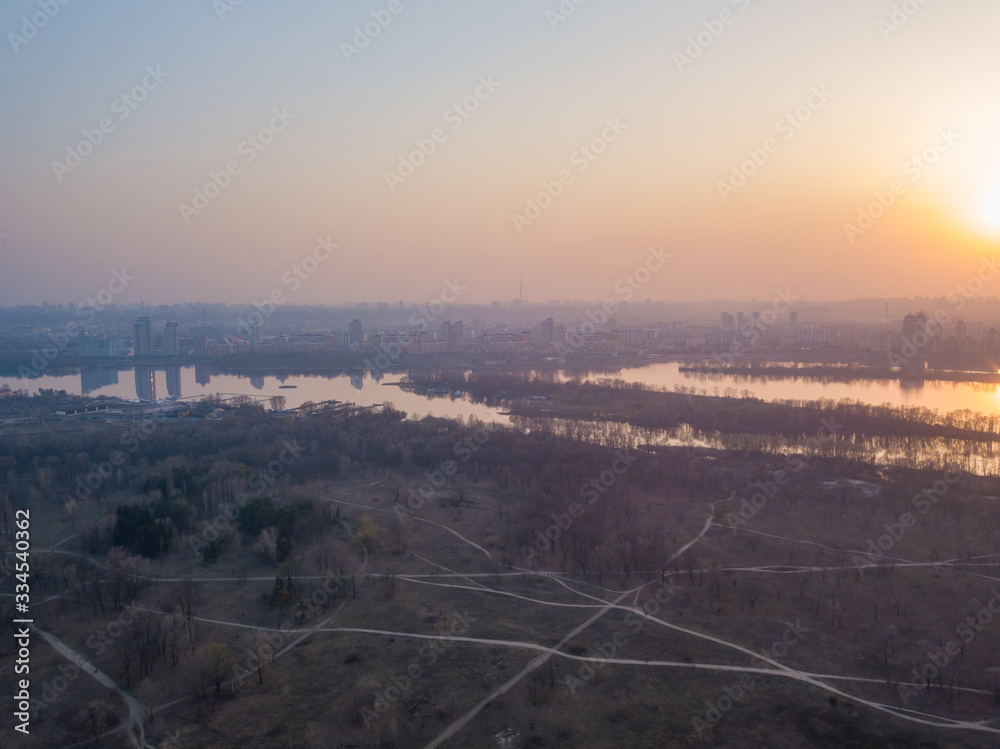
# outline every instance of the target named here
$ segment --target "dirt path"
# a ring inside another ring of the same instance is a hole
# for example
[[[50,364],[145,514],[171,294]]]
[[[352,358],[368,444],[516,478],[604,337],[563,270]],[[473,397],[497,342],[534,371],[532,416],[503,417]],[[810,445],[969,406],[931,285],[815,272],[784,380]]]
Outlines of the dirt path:
[[[143,714],[144,710],[143,706],[136,700],[122,691],[115,681],[92,665],[85,657],[64,643],[53,635],[33,625],[32,629],[62,655],[71,661],[84,672],[99,683],[117,693],[129,709],[128,721],[126,725],[114,730],[125,730],[130,739],[138,749],[153,749],[146,742],[145,738]]]
[[[554,653],[548,652],[540,655],[534,659],[521,671],[501,686],[495,689],[468,712],[453,723],[425,746],[425,749],[434,749],[452,737],[468,724],[488,704],[514,687],[526,676],[550,659]],[[612,602],[605,605],[598,612],[567,634],[553,650],[558,651],[569,641],[588,628],[630,595],[638,593],[645,584],[626,591]],[[680,548],[667,560],[668,564],[685,552],[704,536],[712,526],[715,506],[714,502],[712,506],[713,514],[710,514],[700,532],[686,544]]]

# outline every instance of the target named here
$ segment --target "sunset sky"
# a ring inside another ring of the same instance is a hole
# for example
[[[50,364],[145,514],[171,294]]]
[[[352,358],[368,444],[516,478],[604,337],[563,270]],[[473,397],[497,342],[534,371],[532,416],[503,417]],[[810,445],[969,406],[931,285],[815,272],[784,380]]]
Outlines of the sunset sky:
[[[161,3],[9,0],[0,11],[0,304],[82,301],[105,287],[114,269],[135,275],[119,302],[254,301],[282,288],[292,303],[423,300],[437,296],[447,278],[468,286],[463,303],[514,298],[522,271],[527,300],[603,299],[661,244],[673,257],[641,290],[641,298],[688,300],[768,298],[780,287],[812,300],[944,294],[971,276],[1000,240],[1000,6],[993,0],[891,2],[887,0],[748,0],[671,3],[640,0],[539,1],[407,0],[345,3],[184,0]],[[341,245],[292,292],[284,274],[312,254],[320,236]],[[538,214],[526,206],[562,175],[565,183]],[[419,141],[434,152],[399,172]],[[213,181],[227,183],[202,204],[194,196]],[[874,202],[878,216],[869,224],[858,213]],[[596,140],[592,159],[579,150]]]

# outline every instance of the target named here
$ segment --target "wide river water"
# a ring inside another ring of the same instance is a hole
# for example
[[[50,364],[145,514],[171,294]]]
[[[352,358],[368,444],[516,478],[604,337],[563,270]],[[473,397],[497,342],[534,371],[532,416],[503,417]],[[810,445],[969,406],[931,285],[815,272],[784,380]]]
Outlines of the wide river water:
[[[392,372],[376,379],[370,375],[310,376],[253,376],[225,374],[210,364],[161,368],[84,369],[71,373],[51,373],[35,379],[0,378],[0,385],[32,392],[42,389],[64,390],[72,394],[105,395],[129,400],[196,399],[209,395],[248,395],[270,407],[273,396],[284,396],[284,408],[295,408],[307,402],[335,401],[365,406],[389,403],[412,418],[431,416],[510,424],[526,430],[545,428],[577,439],[630,448],[644,444],[697,446],[784,453],[799,450],[797,441],[770,436],[707,434],[686,426],[668,430],[649,430],[622,424],[513,417],[461,395],[417,393],[397,386],[406,375]],[[671,362],[609,372],[557,373],[555,379],[616,379],[669,390],[680,388],[699,394],[753,396],[768,400],[858,400],[866,403],[929,408],[941,412],[967,409],[990,414],[1000,413],[1000,394],[996,385],[943,382],[907,383],[880,381],[837,382],[812,379],[769,379],[758,377],[709,375],[679,372],[679,363]],[[985,475],[1000,476],[1000,442],[962,443],[940,440],[884,440],[843,437],[822,453],[885,464],[955,468]]]
[[[288,409],[307,403],[333,400],[367,406],[388,402],[413,417],[431,415],[443,417],[472,416],[489,421],[508,421],[500,412],[460,397],[429,397],[393,386],[405,377],[399,373],[387,373],[378,382],[369,375],[311,376],[302,375],[253,377],[222,373],[210,365],[185,366],[163,368],[85,369],[70,373],[51,373],[35,379],[0,377],[0,384],[33,392],[44,387],[76,394],[105,395],[128,399],[156,400],[172,396],[195,399],[206,395],[247,395],[263,399],[278,395],[285,396]],[[990,414],[1000,413],[1000,392],[997,385],[945,382],[904,383],[885,381],[834,382],[811,379],[779,379],[682,373],[678,362],[669,362],[611,372],[570,373],[561,371],[557,376],[561,380],[579,376],[592,380],[608,378],[660,388],[694,388],[700,393],[723,396],[728,388],[766,400],[792,399],[796,400],[853,399],[866,403],[916,406],[944,412],[967,409]]]

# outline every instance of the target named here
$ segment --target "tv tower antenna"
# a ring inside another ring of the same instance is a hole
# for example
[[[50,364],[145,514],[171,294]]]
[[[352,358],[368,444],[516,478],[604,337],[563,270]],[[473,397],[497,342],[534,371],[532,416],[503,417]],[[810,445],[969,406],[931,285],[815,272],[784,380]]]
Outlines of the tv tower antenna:
[[[519,302],[523,302],[523,273],[519,273]]]

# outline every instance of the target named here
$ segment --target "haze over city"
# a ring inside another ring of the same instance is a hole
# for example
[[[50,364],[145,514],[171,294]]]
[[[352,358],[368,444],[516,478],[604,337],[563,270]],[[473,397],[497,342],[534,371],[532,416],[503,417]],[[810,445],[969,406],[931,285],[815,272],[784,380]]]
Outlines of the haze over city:
[[[365,0],[358,2],[231,0],[6,0],[0,17],[0,747],[138,749],[578,749],[716,747],[997,749],[1000,719],[1000,102],[997,0],[686,0]]]
[[[0,299],[7,304],[81,301],[104,286],[112,268],[137,276],[121,302],[254,301],[280,285],[283,272],[310,253],[318,237],[330,238],[341,250],[295,293],[295,303],[422,300],[434,297],[444,276],[462,279],[471,303],[514,298],[523,272],[526,299],[600,299],[655,246],[674,253],[668,269],[642,288],[642,298],[690,300],[764,297],[789,284],[805,299],[939,295],[970,274],[1000,234],[1000,107],[993,33],[1000,9],[986,0],[955,4],[850,1],[820,7],[783,0],[668,4],[631,0],[613,3],[461,2],[350,5],[183,2],[160,6],[107,2],[57,4],[51,17],[35,3],[6,3],[0,14],[7,45],[0,84],[2,94],[0,172]],[[897,182],[904,188],[861,235],[844,230]],[[516,222],[563,172],[572,180],[530,224]],[[197,213],[183,211],[229,164],[240,171]],[[85,139],[105,121],[110,130],[90,152]],[[755,172],[733,191],[719,186],[741,180],[734,169]],[[401,181],[397,177],[416,150],[418,165]],[[33,33],[33,12],[47,21]]]

